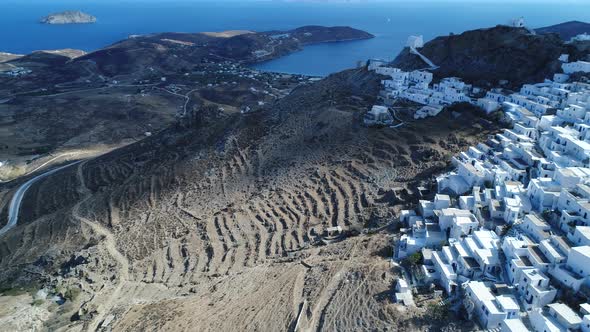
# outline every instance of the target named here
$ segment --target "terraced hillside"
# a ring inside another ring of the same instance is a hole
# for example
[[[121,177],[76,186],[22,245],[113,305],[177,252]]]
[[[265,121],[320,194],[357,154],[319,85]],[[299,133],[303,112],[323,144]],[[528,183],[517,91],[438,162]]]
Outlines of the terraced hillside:
[[[192,123],[181,123],[146,139],[62,171],[35,186],[27,196],[21,225],[0,241],[0,280],[3,284],[33,282],[38,287],[81,289],[81,295],[50,316],[45,325],[52,327],[84,328],[112,327],[116,330],[175,329],[230,330],[239,327],[249,330],[285,330],[297,324],[305,328],[351,329],[380,327],[401,328],[417,323],[391,309],[383,297],[390,290],[393,276],[386,260],[374,253],[387,247],[390,240],[385,234],[354,237],[336,244],[318,246],[319,237],[327,227],[340,226],[351,231],[388,224],[403,202],[395,199],[390,188],[402,187],[407,198],[417,186],[447,168],[450,156],[494,131],[495,125],[470,111],[446,111],[436,118],[410,123],[398,129],[369,129],[360,126],[360,113],[372,105],[379,88],[379,78],[361,69],[336,74],[318,83],[297,89],[266,110],[246,115],[205,108],[194,114]]]

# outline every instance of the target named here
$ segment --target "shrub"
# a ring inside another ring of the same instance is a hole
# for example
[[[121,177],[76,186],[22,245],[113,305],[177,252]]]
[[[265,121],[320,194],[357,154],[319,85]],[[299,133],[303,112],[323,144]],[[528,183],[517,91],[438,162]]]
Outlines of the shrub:
[[[68,288],[63,295],[64,298],[70,301],[74,301],[79,295],[81,291],[80,288],[74,287],[70,287],[72,288]]]
[[[31,304],[33,306],[39,306],[43,304],[44,302],[44,300],[40,299],[36,299],[38,300],[34,300]]]
[[[417,252],[410,255],[403,260],[404,265],[412,267],[423,263],[423,257],[421,252]]]

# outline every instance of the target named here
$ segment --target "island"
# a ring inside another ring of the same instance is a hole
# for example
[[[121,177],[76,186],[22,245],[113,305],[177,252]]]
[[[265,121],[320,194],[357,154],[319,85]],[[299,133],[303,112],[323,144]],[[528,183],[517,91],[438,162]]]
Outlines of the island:
[[[96,17],[79,11],[65,11],[63,12],[51,14],[41,19],[41,23],[48,24],[87,24],[96,22]]]

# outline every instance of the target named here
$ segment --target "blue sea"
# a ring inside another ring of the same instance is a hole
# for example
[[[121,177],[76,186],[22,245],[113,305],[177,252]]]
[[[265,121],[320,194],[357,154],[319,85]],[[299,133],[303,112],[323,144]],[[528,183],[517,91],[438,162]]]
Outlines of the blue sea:
[[[234,29],[243,29],[260,31],[292,29],[304,25],[350,26],[367,31],[377,36],[373,40],[323,44],[306,47],[303,51],[255,66],[263,70],[314,75],[324,75],[356,66],[357,61],[372,58],[392,59],[403,47],[408,35],[424,35],[426,40],[442,35],[506,23],[512,18],[524,16],[529,26],[534,28],[573,20],[590,21],[590,1],[567,0],[542,2],[525,0],[470,0],[406,0],[347,2],[330,3],[322,2],[245,1],[137,0],[0,0],[0,51],[24,54],[35,50],[48,49],[72,48],[90,51],[109,45],[130,35],[169,31],[180,32],[219,31]],[[72,9],[86,12],[98,17],[98,23],[90,25],[49,26],[38,23],[39,19],[47,14]]]

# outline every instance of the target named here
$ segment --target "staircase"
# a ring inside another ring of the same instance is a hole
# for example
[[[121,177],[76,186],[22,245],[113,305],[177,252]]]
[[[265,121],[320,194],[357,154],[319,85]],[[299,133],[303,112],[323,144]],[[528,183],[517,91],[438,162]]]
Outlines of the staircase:
[[[432,61],[422,54],[415,48],[414,47],[410,47],[410,53],[417,55],[429,66],[430,66],[429,70],[434,70],[439,68],[439,66],[435,65]]]
[[[495,327],[495,328],[483,330],[486,332],[501,332],[501,328],[499,327]]]

